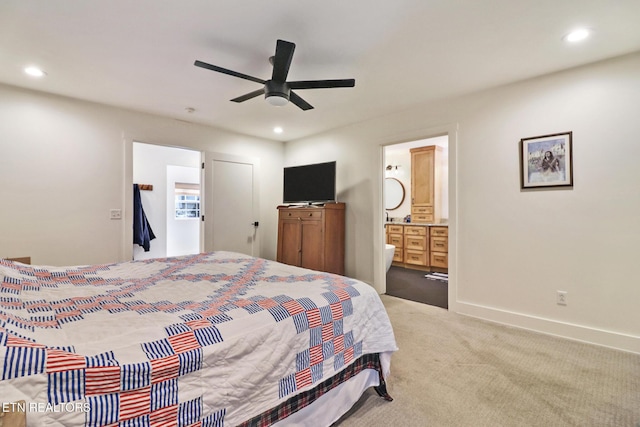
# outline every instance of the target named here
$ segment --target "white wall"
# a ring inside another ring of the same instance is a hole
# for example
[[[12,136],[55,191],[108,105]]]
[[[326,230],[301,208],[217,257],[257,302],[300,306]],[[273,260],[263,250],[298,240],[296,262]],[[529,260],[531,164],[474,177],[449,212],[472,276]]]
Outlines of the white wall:
[[[411,214],[411,154],[408,148],[399,150],[386,150],[385,154],[384,165],[391,165],[395,167],[390,171],[385,170],[385,178],[396,178],[402,185],[405,192],[405,196],[403,201],[396,209],[386,210],[391,220],[398,221],[402,221],[406,216]]]
[[[261,203],[260,229],[261,255],[275,260],[277,228],[276,206],[281,203],[283,146],[281,142],[268,141],[208,127],[67,98],[0,85],[0,240],[0,257],[31,256],[33,264],[68,265],[111,262],[130,259],[132,254],[131,206],[132,192],[132,141],[166,145],[179,145],[198,150],[259,157],[261,161],[260,197]],[[123,208],[124,220],[109,220],[109,209]]]
[[[440,103],[427,105],[399,114],[362,123],[286,144],[285,164],[305,163],[315,159],[320,152],[338,159],[338,188],[347,204],[347,274],[372,283],[379,291],[384,291],[380,197],[382,174],[381,146],[449,132],[450,309],[461,313],[640,353],[640,289],[635,268],[640,240],[640,168],[636,165],[640,155],[638,110],[640,106],[640,54],[634,54]],[[574,188],[520,191],[518,149],[520,138],[573,130],[574,144]],[[556,290],[568,291],[568,306],[556,305]]]

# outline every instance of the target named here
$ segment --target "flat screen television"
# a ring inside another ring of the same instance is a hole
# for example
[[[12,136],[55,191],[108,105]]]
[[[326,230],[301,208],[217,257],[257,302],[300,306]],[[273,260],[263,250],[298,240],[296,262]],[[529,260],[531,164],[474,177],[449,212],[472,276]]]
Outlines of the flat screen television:
[[[322,163],[288,167],[284,167],[283,200],[284,203],[298,204],[304,203],[308,204],[326,202],[336,202],[336,161]]]

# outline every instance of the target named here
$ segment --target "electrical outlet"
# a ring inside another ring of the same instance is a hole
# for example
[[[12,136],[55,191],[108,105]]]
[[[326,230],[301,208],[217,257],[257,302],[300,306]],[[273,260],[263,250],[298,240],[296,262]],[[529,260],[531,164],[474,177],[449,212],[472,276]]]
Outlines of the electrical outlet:
[[[111,209],[110,212],[110,219],[114,220],[118,220],[122,218],[122,213],[121,209]]]
[[[566,306],[567,304],[567,291],[562,291],[558,290],[557,293],[557,304]]]

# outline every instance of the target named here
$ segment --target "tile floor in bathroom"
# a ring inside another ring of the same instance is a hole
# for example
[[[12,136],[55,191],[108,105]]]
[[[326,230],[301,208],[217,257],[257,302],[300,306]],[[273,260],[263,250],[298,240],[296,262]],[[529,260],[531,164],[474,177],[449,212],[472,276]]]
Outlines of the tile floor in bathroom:
[[[436,280],[425,277],[429,272],[418,270],[414,270],[401,267],[391,266],[387,274],[387,289],[386,294],[397,297],[427,304],[436,306],[447,309],[448,307],[448,282],[443,280]]]

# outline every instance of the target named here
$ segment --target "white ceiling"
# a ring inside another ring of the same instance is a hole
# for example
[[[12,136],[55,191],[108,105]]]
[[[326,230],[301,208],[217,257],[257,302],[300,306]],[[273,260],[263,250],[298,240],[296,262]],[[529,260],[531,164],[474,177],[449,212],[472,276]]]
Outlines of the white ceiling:
[[[0,82],[18,86],[219,127],[250,135],[277,140],[291,140],[406,109],[419,104],[532,77],[640,50],[640,0],[323,0],[181,0],[0,0]],[[296,92],[316,108],[305,112],[290,104],[283,107],[270,106],[260,97],[238,104],[228,100],[260,88],[260,84],[193,66],[196,59],[266,80],[272,75],[268,57],[272,56],[278,38],[297,44],[288,80],[356,78],[356,88],[322,89]],[[593,29],[593,37],[579,45],[569,45],[561,39],[568,31],[581,25]],[[46,70],[47,77],[36,81],[21,70],[32,63]],[[285,128],[280,136],[272,132],[275,125]]]

